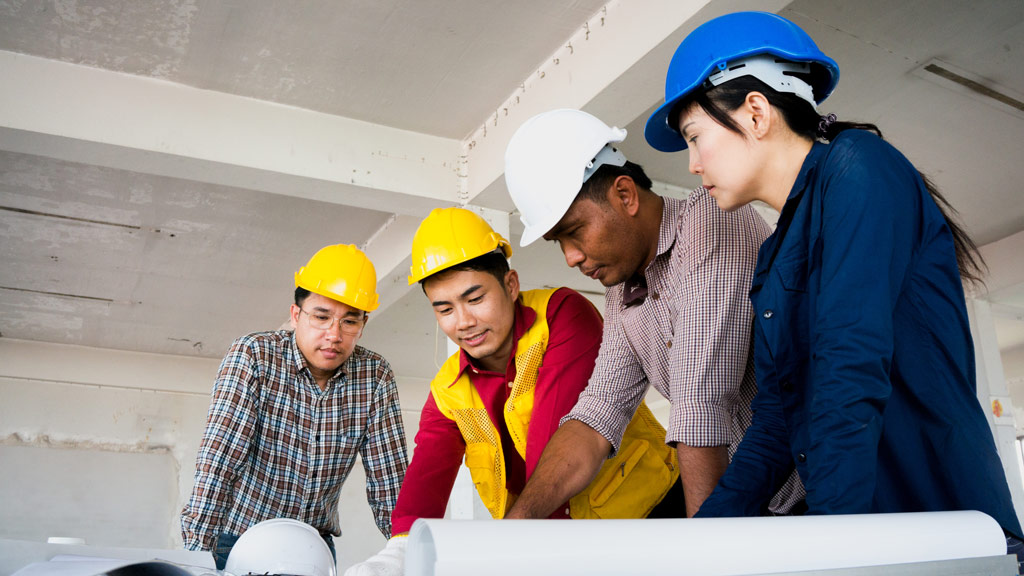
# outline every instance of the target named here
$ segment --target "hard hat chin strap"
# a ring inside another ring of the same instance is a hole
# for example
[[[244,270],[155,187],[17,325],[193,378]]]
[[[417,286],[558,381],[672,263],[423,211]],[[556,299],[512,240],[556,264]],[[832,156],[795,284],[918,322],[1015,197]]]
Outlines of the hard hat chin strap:
[[[753,76],[779,92],[792,93],[816,107],[813,91],[810,85],[794,74],[811,74],[810,63],[804,62],[793,62],[781,59],[769,54],[759,54],[730,62],[719,64],[719,70],[708,77],[707,81],[712,86],[717,86],[736,78],[744,76]]]
[[[624,166],[627,160],[625,156],[610,143],[604,146],[586,166],[585,169],[582,183],[586,183],[602,165],[610,165],[620,167]]]

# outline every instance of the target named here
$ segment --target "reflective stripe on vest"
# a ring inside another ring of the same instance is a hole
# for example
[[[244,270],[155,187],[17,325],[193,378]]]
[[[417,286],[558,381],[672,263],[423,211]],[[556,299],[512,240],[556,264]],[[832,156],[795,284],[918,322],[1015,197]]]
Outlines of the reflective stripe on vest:
[[[574,518],[643,518],[658,504],[678,477],[675,450],[664,443],[665,431],[642,402],[626,430],[619,453],[605,462],[594,481],[582,492],[570,500],[570,516]],[[491,421],[481,398],[465,373],[458,377],[460,352],[449,357],[431,384],[431,392],[442,414],[456,423],[466,443],[466,463],[481,499],[494,518],[502,518],[512,503],[506,485],[504,458],[498,431]],[[536,322],[518,339],[515,358],[516,377],[504,409],[505,422],[517,451],[525,461],[527,434],[532,413],[537,376],[547,346],[549,334],[546,310],[554,289],[525,291],[521,293],[522,303],[536,312]]]

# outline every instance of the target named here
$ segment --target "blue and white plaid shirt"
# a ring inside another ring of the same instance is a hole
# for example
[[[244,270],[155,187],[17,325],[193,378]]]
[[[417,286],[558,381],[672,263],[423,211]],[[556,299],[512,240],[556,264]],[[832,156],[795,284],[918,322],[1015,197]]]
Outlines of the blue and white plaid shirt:
[[[367,498],[380,531],[387,537],[391,534],[391,515],[407,465],[407,452],[396,384],[392,370],[383,357],[358,345],[321,392],[298,349],[291,330],[250,334],[235,341],[222,362],[215,384],[206,429],[198,452],[193,492],[181,515],[182,536],[186,549],[211,549],[220,533],[240,534],[259,521],[279,517],[294,518],[312,525],[323,533],[341,534],[336,510],[341,488],[359,453],[365,469]]]

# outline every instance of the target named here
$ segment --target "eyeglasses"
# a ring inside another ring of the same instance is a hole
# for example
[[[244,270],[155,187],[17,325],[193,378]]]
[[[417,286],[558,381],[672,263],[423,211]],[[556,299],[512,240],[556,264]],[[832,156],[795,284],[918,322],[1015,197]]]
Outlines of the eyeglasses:
[[[341,332],[350,335],[355,335],[359,333],[364,325],[364,319],[349,316],[337,317],[317,311],[312,313],[300,308],[300,312],[306,312],[310,327],[320,330],[330,330],[337,320],[340,327]]]

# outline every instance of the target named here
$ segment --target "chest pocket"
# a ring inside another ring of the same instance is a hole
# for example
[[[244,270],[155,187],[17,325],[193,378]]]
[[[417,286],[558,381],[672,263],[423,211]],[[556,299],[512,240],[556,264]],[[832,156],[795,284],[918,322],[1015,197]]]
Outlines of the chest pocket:
[[[333,435],[322,435],[323,441],[315,450],[321,451],[325,470],[344,471],[350,470],[354,463],[355,457],[363,442],[362,436],[350,436],[343,433]],[[347,475],[342,473],[333,475],[337,479],[343,478]],[[325,478],[332,475],[325,474]]]
[[[796,258],[776,262],[764,277],[763,283],[757,291],[754,302],[755,306],[756,324],[764,339],[774,364],[772,372],[782,375],[795,363],[804,362],[808,346],[808,326],[809,300],[807,292],[809,275],[806,257],[802,255]]]

